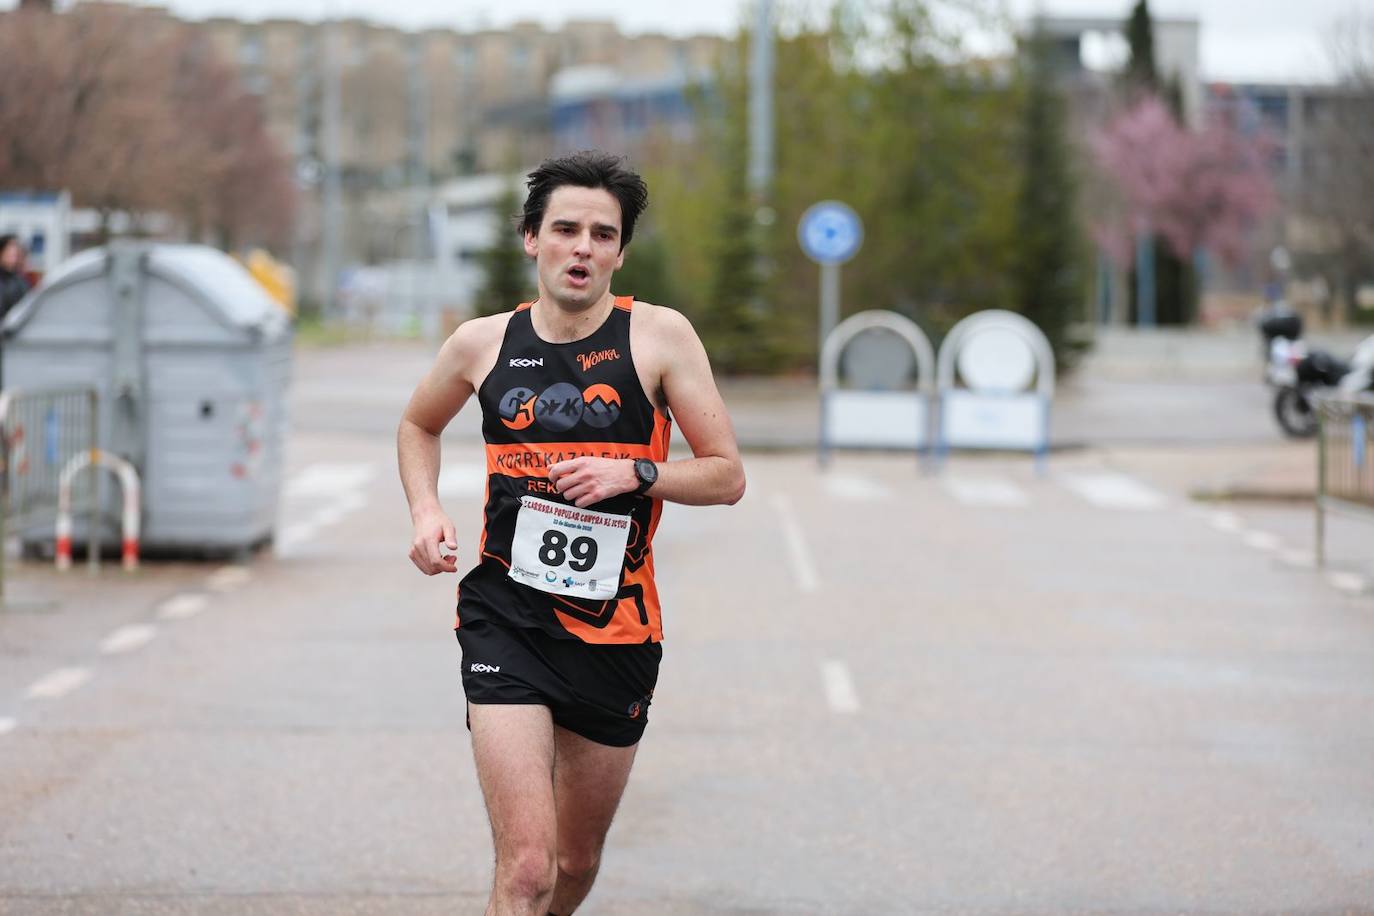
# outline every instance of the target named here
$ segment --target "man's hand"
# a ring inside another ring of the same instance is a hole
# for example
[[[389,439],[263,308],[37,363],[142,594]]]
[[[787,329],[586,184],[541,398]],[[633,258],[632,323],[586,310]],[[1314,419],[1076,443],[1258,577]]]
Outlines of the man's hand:
[[[448,517],[440,510],[433,510],[417,517],[415,521],[415,534],[409,556],[420,571],[430,576],[444,572],[456,572],[456,543],[454,526]]]
[[[633,460],[590,457],[579,457],[554,464],[549,469],[549,479],[557,491],[581,509],[615,496],[638,489],[639,481],[635,473]]]

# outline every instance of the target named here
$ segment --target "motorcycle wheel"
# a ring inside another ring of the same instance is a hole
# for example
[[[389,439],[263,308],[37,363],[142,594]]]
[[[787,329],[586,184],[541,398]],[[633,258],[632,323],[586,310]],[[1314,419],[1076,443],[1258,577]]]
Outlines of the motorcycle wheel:
[[[1276,392],[1273,408],[1278,423],[1285,434],[1291,438],[1310,438],[1316,435],[1318,427],[1317,415],[1312,406],[1300,389],[1285,386]]]

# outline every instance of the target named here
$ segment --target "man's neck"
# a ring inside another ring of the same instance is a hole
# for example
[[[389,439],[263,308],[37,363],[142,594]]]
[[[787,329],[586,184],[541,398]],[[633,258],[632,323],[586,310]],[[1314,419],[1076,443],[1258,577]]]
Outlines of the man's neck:
[[[532,306],[531,319],[536,332],[540,338],[552,343],[574,342],[590,335],[604,322],[614,305],[614,298],[609,291],[593,305],[579,311],[569,310],[550,297],[541,296]]]

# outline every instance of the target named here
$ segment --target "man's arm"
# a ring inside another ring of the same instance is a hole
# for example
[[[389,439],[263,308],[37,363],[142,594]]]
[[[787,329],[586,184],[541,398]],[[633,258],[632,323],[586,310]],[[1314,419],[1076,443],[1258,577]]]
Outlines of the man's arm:
[[[666,403],[695,457],[660,463],[658,480],[646,493],[657,498],[690,505],[735,504],[745,492],[745,476],[731,422],[713,378],[705,350],[688,320],[675,310],[652,307],[652,325],[645,329],[654,362],[661,367],[660,386]],[[639,487],[630,460],[579,458],[552,465],[549,478],[561,493],[581,508]]]
[[[398,467],[415,529],[410,552],[411,561],[427,576],[442,572],[456,572],[456,544],[454,526],[440,505],[437,490],[441,451],[440,434],[473,393],[471,367],[480,352],[485,330],[479,320],[462,324],[441,348],[434,364],[415,390],[402,416],[397,433]]]

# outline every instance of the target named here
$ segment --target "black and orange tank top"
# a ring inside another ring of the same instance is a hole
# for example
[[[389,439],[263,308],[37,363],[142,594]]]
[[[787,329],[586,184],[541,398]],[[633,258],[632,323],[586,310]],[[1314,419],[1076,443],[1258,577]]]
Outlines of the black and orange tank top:
[[[670,419],[651,403],[636,373],[630,346],[631,297],[617,297],[607,320],[587,338],[569,343],[549,343],[539,338],[533,329],[530,304],[523,304],[511,315],[495,365],[478,390],[486,452],[487,489],[478,563],[458,584],[458,627],[477,620],[541,629],[557,636],[604,644],[657,642],[663,638],[651,544],[662,510],[661,500],[629,493],[580,509],[557,493],[547,478],[550,465],[579,456],[666,461],[671,430]]]

